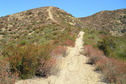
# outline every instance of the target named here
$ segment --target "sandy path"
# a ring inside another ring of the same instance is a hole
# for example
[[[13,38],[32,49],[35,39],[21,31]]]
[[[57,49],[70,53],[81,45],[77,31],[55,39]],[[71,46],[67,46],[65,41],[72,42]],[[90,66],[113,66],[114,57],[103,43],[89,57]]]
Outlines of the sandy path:
[[[65,58],[62,59],[62,62],[60,62],[60,68],[61,70],[57,76],[51,76],[46,79],[39,78],[26,80],[24,82],[23,80],[16,83],[17,84],[106,84],[102,82],[101,83],[100,74],[93,71],[94,67],[90,65],[86,64],[87,59],[88,58],[84,56],[80,53],[83,52],[83,38],[84,32],[81,31],[79,34],[77,40],[76,38],[76,43],[75,47],[71,48],[68,48],[69,53],[68,54]]]
[[[57,22],[53,17],[53,15],[51,11],[52,9],[52,7],[50,7],[47,9],[49,17],[46,19],[50,19],[57,23]]]

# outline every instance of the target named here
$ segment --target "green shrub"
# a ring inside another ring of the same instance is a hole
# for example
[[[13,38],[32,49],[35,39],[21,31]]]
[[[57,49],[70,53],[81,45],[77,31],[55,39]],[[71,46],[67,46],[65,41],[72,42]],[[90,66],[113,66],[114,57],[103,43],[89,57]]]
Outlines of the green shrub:
[[[101,31],[92,30],[86,29],[82,30],[85,32],[83,39],[84,39],[85,45],[92,44],[97,44],[98,40],[99,42],[100,36],[103,32],[101,34]]]
[[[27,41],[26,40],[22,40],[20,43],[20,45],[24,45],[23,46],[27,44]]]
[[[99,45],[99,48],[103,50],[105,54],[109,57],[112,57],[124,60],[126,60],[126,52],[125,54],[126,50],[126,37],[122,36],[124,37],[122,37],[108,36],[104,38],[100,41],[99,42],[98,47]]]
[[[126,14],[125,16],[122,17],[125,18],[126,18]]]

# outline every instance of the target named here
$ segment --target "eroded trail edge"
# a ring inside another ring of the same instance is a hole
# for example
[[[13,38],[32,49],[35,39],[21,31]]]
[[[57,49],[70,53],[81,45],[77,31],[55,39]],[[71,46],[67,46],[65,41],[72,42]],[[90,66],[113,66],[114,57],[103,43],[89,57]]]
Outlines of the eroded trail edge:
[[[84,32],[80,31],[79,35],[78,33],[78,38],[77,38],[75,43],[75,47],[71,48],[68,48],[68,52],[67,56],[62,59],[63,60],[59,63],[60,73],[55,76],[51,76],[45,79],[42,78],[30,79],[23,81],[24,80],[20,81],[19,81],[15,84],[106,84],[102,82],[101,81],[100,76],[102,75],[98,73],[97,74],[94,70],[94,67],[90,65],[86,64],[88,58],[82,54],[81,54],[84,50],[83,45],[84,41],[83,43],[83,38]]]

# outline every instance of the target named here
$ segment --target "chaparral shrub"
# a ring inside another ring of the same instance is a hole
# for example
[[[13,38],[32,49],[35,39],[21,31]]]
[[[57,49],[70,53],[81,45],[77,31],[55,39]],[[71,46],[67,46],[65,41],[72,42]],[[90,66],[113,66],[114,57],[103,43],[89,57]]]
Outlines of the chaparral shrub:
[[[50,44],[46,44],[40,45],[28,44],[30,45],[21,46],[23,45],[14,45],[8,46],[4,49],[3,54],[3,56],[7,58],[7,60],[10,64],[10,66],[11,72],[15,72],[19,73],[20,78],[24,79],[26,78],[30,78],[34,75],[35,75],[36,68],[40,65],[37,64],[39,64],[39,60],[42,59],[46,60],[50,59],[50,57],[49,53],[51,52],[52,46]]]
[[[11,73],[9,63],[4,60],[5,59],[0,59],[0,84],[14,84],[15,80],[17,79],[18,73],[12,73],[14,74]]]

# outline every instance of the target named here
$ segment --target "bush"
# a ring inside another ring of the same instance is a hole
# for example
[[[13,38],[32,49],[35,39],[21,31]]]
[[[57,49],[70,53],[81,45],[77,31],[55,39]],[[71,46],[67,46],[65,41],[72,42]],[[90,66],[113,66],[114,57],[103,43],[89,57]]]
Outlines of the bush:
[[[126,63],[125,62],[121,62],[121,61],[115,59],[101,58],[96,64],[96,70],[101,70],[104,76],[105,80],[111,83],[121,84],[125,84],[126,80],[125,82],[126,76]]]
[[[99,58],[98,56],[93,56],[89,58],[87,62],[87,64],[92,64],[90,65],[96,64]]]
[[[0,60],[0,84],[14,84],[15,81],[18,75],[19,74],[14,73],[13,76],[11,72],[10,73],[10,68],[9,63],[5,62],[2,58],[2,60]]]
[[[27,44],[28,42],[25,40],[24,40],[20,42],[20,45],[24,45],[23,46]]]
[[[64,56],[62,57],[66,56],[66,47],[60,46],[56,46],[58,47],[55,47],[52,51],[50,55],[53,57],[62,56]]]
[[[52,50],[50,54],[51,58],[50,59],[46,61],[42,59],[40,61],[40,65],[37,69],[36,71],[36,75],[42,77],[48,77],[50,75],[56,75],[59,71],[59,66],[58,68],[57,64],[58,66],[57,61],[59,61],[59,58],[61,58],[65,56],[66,56],[66,47],[60,46],[55,47],[53,50]]]
[[[37,68],[39,65],[39,60],[42,59],[46,60],[50,59],[50,55],[49,55],[51,51],[52,47],[50,44],[46,44],[40,45],[28,44],[30,45],[21,46],[23,45],[13,46],[15,45],[11,46],[7,46],[4,50],[3,53],[4,57],[7,57],[10,64],[11,70],[11,72],[15,72],[19,73],[20,78],[24,79],[33,77],[35,74],[35,72]]]
[[[73,40],[67,40],[63,42],[63,45],[70,46],[74,47],[75,43]]]
[[[84,46],[85,48],[85,55],[89,57],[89,60],[87,62],[88,64],[92,64],[96,65],[95,70],[97,71],[101,71],[103,73],[105,81],[109,82],[110,83],[121,84],[125,84],[126,82],[126,62],[124,61],[125,62],[112,58],[107,58],[102,51],[94,48],[90,45],[86,45]]]
[[[39,63],[41,64],[39,66],[36,70],[35,75],[39,77],[47,77],[51,75],[56,75],[57,74],[59,70],[58,67],[56,67],[57,60],[53,58],[52,58],[48,60],[47,61],[43,59],[41,59]]]
[[[109,35],[109,33],[102,31],[94,31],[86,29],[85,30],[84,41],[86,41],[84,46],[85,50],[85,55],[89,57],[89,60],[86,62],[90,64],[96,65],[95,70],[97,71],[101,71],[103,73],[105,81],[109,82],[107,83],[121,84],[125,84],[126,82],[126,61],[125,63],[126,57],[126,36],[119,36],[121,37],[113,36]],[[93,46],[95,47],[92,47]]]
[[[126,50],[126,37],[118,37],[112,36],[108,36],[104,38],[100,41],[99,42],[98,46],[99,46],[100,49],[104,51],[105,55],[109,57],[116,58],[123,60],[126,60],[126,52],[125,54]]]
[[[104,58],[104,54],[103,51],[100,50],[95,48],[91,45],[84,45],[85,51],[85,55],[89,57],[98,56],[96,57],[103,56]]]
[[[7,60],[10,64],[10,71],[13,73],[17,73],[19,74],[19,78],[24,79],[30,78],[36,75],[37,76],[46,77],[50,75],[56,75],[59,70],[58,66],[57,68],[57,63],[56,63],[58,59],[56,58],[62,57],[66,55],[66,47],[61,46],[57,46],[47,43],[45,43],[41,45],[29,44],[23,45],[19,44],[21,45],[7,45],[7,46],[3,51],[2,53],[4,58],[7,58]]]

